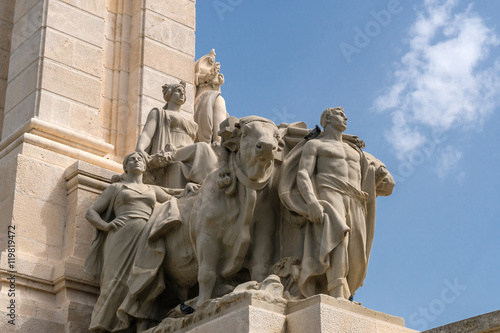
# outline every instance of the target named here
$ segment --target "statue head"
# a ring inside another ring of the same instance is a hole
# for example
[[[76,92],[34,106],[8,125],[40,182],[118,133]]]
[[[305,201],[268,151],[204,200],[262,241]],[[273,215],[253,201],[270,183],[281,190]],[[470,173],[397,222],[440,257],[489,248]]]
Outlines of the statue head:
[[[127,175],[131,167],[133,167],[138,166],[138,170],[142,170],[140,171],[143,172],[146,170],[146,161],[145,157],[139,152],[135,151],[126,156],[123,161],[123,169]]]
[[[346,128],[346,124],[347,118],[345,115],[344,109],[341,107],[336,107],[334,108],[327,108],[321,115],[320,121],[320,125],[324,128],[329,124],[330,124],[343,132]]]
[[[178,83],[174,84],[166,84],[162,86],[162,90],[164,99],[167,103],[171,101],[172,102],[181,105],[186,101],[186,84],[183,80]],[[165,104],[164,109],[166,109],[167,105],[166,106]]]
[[[204,87],[208,86],[214,89],[219,89],[224,82],[224,76],[220,72],[220,63],[215,63],[215,51],[213,48],[210,53],[202,57],[196,61],[195,66],[195,87]]]

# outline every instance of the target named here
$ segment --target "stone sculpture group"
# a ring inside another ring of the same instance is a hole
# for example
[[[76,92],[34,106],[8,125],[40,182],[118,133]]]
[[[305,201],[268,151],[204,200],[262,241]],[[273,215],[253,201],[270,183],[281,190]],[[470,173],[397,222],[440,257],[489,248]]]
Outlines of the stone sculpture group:
[[[362,284],[366,274],[375,227],[375,198],[392,194],[394,180],[380,161],[362,150],[365,143],[354,136],[346,135],[347,118],[341,106],[323,111],[320,122],[323,129],[308,130],[303,123],[276,126],[272,121],[256,116],[237,118],[228,116],[220,90],[224,80],[213,51],[197,61],[195,66],[196,100],[194,121],[181,114],[180,107],[185,101],[185,83],[162,86],[166,104],[162,109],[154,108],[149,115],[136,147],[123,161],[124,174],[116,179],[87,212],[86,218],[97,230],[84,269],[88,276],[100,283],[101,291],[93,312],[90,329],[97,332],[143,331],[162,320],[168,312],[178,306],[187,316],[208,300],[232,292],[237,285],[250,281],[262,282],[271,274],[277,274],[285,288],[285,295],[292,300],[323,293],[349,300]]]

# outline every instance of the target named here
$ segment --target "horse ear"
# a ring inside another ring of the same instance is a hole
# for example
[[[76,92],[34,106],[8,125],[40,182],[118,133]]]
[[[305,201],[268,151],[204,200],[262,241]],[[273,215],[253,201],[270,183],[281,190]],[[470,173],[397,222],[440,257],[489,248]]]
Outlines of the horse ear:
[[[218,133],[219,136],[224,139],[228,139],[235,136],[235,135],[238,130],[239,126],[238,121],[239,123],[239,119],[233,116],[230,116],[220,123],[220,129]]]

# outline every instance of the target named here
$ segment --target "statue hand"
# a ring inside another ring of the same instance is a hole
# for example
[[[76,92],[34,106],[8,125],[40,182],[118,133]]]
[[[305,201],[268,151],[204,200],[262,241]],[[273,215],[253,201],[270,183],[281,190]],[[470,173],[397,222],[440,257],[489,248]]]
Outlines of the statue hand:
[[[167,165],[171,164],[174,159],[174,155],[170,152],[165,152],[164,158],[165,162],[166,166]]]
[[[315,202],[308,205],[308,212],[309,220],[312,222],[317,223],[322,222],[323,211],[323,207],[320,205],[318,201],[315,201]]]
[[[388,175],[388,171],[385,166],[381,165],[382,166],[379,166],[375,172],[375,181],[377,185]]]
[[[170,152],[160,151],[152,156],[151,160],[149,161],[148,166],[150,169],[154,169],[161,168],[168,166],[171,162],[172,161],[172,157]]]
[[[183,196],[187,196],[190,194],[196,194],[198,191],[201,185],[199,184],[194,183],[190,182],[191,183],[186,184],[185,189],[181,192],[180,196],[183,197]]]
[[[173,145],[169,143],[167,143],[164,148],[163,151],[174,158],[177,151],[177,148]]]
[[[146,160],[146,163],[148,163],[152,160],[152,156],[151,156],[142,149],[136,149],[136,151],[140,153]]]
[[[127,218],[123,217],[117,217],[119,218],[115,218],[114,220],[107,224],[106,230],[104,231],[114,231],[124,226],[125,225],[125,221],[123,221]]]

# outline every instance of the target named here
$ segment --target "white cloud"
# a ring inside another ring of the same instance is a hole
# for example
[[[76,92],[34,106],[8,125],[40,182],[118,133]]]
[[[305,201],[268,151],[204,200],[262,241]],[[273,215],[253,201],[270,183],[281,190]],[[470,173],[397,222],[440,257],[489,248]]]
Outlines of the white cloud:
[[[462,129],[477,128],[499,103],[500,89],[500,60],[495,62],[488,59],[491,48],[499,45],[499,40],[492,29],[486,26],[482,18],[469,6],[464,12],[454,13],[458,0],[425,0],[424,5],[425,9],[419,13],[409,32],[409,51],[402,57],[395,73],[393,85],[374,101],[375,110],[391,112],[392,120],[392,127],[386,138],[394,145],[398,158],[403,159],[424,143],[427,133],[433,130],[447,131],[453,129]]]

